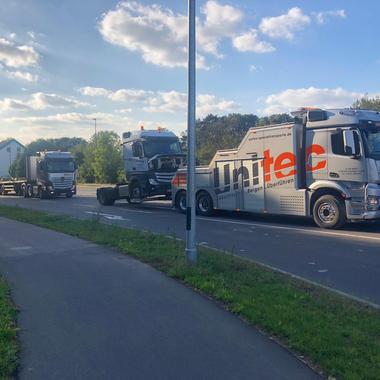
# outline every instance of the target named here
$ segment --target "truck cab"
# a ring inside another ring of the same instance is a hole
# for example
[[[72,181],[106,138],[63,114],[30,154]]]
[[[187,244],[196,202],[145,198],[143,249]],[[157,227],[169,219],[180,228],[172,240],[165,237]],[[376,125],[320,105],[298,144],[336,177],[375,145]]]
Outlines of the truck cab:
[[[36,194],[42,198],[58,196],[62,194],[68,197],[72,197],[76,192],[76,164],[70,152],[50,151],[44,151],[46,152],[41,152],[34,156],[27,157],[26,174],[27,172],[27,183],[25,184],[24,195],[31,197]]]
[[[181,146],[178,137],[172,132],[160,128],[157,130],[144,130],[143,127],[140,131],[127,132],[123,134],[123,152],[125,175],[129,188],[129,193],[130,199],[141,199],[157,195],[171,196],[171,182],[177,170],[184,166],[184,160],[185,156],[182,152]]]

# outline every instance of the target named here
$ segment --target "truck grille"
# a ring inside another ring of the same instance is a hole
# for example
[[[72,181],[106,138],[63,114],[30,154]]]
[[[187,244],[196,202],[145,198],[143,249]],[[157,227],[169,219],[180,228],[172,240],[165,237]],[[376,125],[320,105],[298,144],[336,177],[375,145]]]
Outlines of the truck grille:
[[[53,178],[52,183],[55,189],[67,189],[72,187],[73,186],[73,182],[72,179],[54,179]]]
[[[171,183],[171,182],[175,175],[175,172],[166,173],[162,172],[156,172],[155,175],[158,182],[167,183]]]

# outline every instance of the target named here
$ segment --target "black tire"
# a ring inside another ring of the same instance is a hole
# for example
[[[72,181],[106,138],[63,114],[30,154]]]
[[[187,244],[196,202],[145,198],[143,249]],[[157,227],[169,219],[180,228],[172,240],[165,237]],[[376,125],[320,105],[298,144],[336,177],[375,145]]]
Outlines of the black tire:
[[[24,198],[28,198],[27,187],[27,185],[26,184],[22,184],[21,187],[21,194]]]
[[[29,184],[26,187],[27,198],[32,198],[34,194],[33,193],[33,186]]]
[[[47,198],[45,190],[44,192],[40,186],[38,189],[38,197],[42,200]]]
[[[102,189],[100,189],[97,194],[97,198],[100,204],[104,206],[111,206],[115,203],[115,199],[110,197],[106,191]]]
[[[319,227],[327,229],[337,229],[341,227],[345,224],[346,220],[346,212],[344,202],[341,198],[333,195],[324,195],[317,199],[313,207],[313,217],[315,222]]]
[[[186,193],[185,191],[181,191],[176,195],[175,202],[175,206],[178,211],[183,214],[186,214]]]
[[[129,203],[141,203],[143,198],[142,191],[141,187],[138,182],[133,182],[130,187],[129,190],[129,195],[130,193],[129,201],[127,197],[127,199]]]
[[[66,193],[66,198],[72,198],[73,196],[73,194],[71,193]]]
[[[5,189],[3,185],[0,185],[0,195],[6,195]]]
[[[213,205],[213,201],[209,193],[205,191],[201,191],[197,194],[196,201],[196,211],[198,215],[204,216],[208,216],[212,215],[214,210]]]

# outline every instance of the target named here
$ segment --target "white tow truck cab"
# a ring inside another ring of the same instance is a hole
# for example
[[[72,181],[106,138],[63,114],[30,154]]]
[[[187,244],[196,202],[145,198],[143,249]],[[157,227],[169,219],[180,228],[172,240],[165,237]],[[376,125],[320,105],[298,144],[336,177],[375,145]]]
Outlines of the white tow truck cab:
[[[380,219],[380,112],[356,109],[336,109],[326,110],[311,108],[303,108],[293,113],[296,122],[250,129],[237,149],[222,150],[217,151],[209,166],[196,168],[197,212],[203,215],[210,215],[214,209],[233,210],[261,213],[312,216],[317,225],[324,228],[338,228],[348,221]],[[173,203],[181,212],[186,212],[186,171],[180,169],[172,182]]]

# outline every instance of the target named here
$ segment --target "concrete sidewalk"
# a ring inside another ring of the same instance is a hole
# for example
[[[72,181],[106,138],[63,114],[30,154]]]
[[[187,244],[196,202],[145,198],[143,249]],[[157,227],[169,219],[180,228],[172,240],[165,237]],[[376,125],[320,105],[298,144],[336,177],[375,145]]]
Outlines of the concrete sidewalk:
[[[82,240],[29,225],[0,218],[0,272],[10,284],[14,301],[21,310],[19,316],[20,337],[22,350],[19,377],[23,379],[158,379],[208,379],[290,379],[316,379],[320,377],[285,350],[233,315],[191,290],[144,264],[112,250],[94,245]]]

